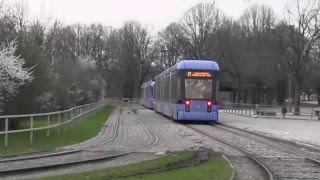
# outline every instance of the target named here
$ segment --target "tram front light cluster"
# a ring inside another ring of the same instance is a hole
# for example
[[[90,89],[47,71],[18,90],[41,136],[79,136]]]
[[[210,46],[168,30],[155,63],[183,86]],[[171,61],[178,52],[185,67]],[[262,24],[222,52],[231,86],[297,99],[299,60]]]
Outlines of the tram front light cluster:
[[[185,100],[185,111],[188,112],[190,111],[190,100]]]
[[[211,112],[213,102],[211,101],[207,101],[207,112]]]

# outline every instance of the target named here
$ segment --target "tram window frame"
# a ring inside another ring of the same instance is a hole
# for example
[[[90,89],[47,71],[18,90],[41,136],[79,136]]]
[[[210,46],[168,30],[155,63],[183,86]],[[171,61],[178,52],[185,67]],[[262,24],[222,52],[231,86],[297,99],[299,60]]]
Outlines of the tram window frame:
[[[186,99],[186,95],[185,90],[186,92],[185,83],[185,79],[211,79],[212,81],[212,90],[211,94],[213,99],[215,100],[218,96],[216,91],[219,91],[217,84],[219,79],[219,71],[213,70],[201,70],[183,69],[185,70],[180,70],[179,78],[180,76],[181,78],[180,84],[181,83],[179,92],[181,93],[181,97],[182,99]],[[212,75],[212,77],[187,77],[187,73],[188,71],[197,72],[210,72]]]
[[[186,99],[213,99],[213,95],[215,92],[215,90],[213,88],[214,80],[211,78],[185,78],[185,91],[185,95]],[[186,86],[188,83],[189,85],[189,87]],[[192,85],[196,85],[197,86],[192,86]],[[200,84],[199,86],[197,85]]]
[[[173,101],[177,101],[178,97],[178,73],[179,72],[175,71],[171,73],[171,99],[169,100]]]
[[[156,78],[155,82],[156,88],[155,92],[156,94],[156,98],[155,98],[158,102],[160,99],[160,91],[161,93],[160,86],[160,78]]]
[[[156,87],[152,86],[150,88],[150,94],[151,96],[150,97],[154,99],[154,88]]]
[[[161,77],[161,84],[160,82],[161,86],[161,95],[160,93],[161,101],[165,100],[164,99],[164,77]]]
[[[144,98],[143,97],[143,85],[140,89],[140,99]]]
[[[164,100],[167,101],[169,100],[169,95],[170,81],[170,74],[168,74],[164,76]]]

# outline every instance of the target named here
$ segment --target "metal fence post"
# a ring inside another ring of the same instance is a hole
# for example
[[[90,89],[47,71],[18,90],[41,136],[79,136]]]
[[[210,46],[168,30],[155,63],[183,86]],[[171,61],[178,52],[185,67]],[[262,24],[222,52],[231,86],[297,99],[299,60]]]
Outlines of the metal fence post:
[[[244,115],[244,108],[242,107],[241,109],[242,113],[241,111],[242,115]]]
[[[234,110],[233,104],[232,103],[231,110],[231,114],[233,114]]]
[[[70,114],[70,128],[72,129],[74,124],[72,123],[74,123],[73,120],[73,111],[71,109]]]
[[[247,104],[246,111],[246,116],[248,116],[247,111],[248,113],[248,106]]]
[[[58,116],[58,135],[60,135],[60,131],[61,119],[61,113],[59,113]]]
[[[34,142],[33,141],[33,116],[31,116],[30,119],[30,143]]]
[[[8,125],[9,121],[8,123],[9,119],[7,118],[5,118],[5,147],[9,146],[8,145]]]
[[[48,115],[47,118],[47,126],[50,126],[50,115]],[[50,135],[50,128],[47,128],[47,137],[51,136]]]
[[[311,120],[313,120],[313,107],[311,107]]]
[[[66,123],[68,120],[68,116],[67,112],[64,112],[64,123]],[[69,130],[68,129],[68,124],[65,124],[65,129],[64,127],[65,131]]]

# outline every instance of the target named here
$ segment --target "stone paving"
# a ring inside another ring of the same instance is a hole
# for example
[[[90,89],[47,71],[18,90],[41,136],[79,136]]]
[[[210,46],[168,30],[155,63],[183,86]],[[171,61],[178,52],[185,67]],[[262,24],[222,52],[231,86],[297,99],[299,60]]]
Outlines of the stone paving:
[[[254,117],[256,118],[237,115],[232,114],[221,111],[219,115],[219,122],[228,125],[256,132],[273,137],[291,141],[297,141],[298,143],[302,143],[307,145],[316,146],[320,146],[320,120],[304,120],[284,119],[272,118]]]
[[[94,138],[78,144],[61,148],[62,150],[77,149],[86,149],[79,154],[75,154],[18,162],[7,163],[2,165],[0,163],[0,168],[6,168],[14,166],[29,166],[68,161],[73,159],[99,157],[108,154],[112,154],[132,151],[137,153],[116,158],[112,160],[94,163],[77,165],[67,168],[42,171],[41,173],[32,173],[21,176],[15,176],[5,177],[8,179],[29,179],[33,179],[37,177],[79,172],[91,171],[96,169],[133,163],[155,158],[171,151],[179,151],[187,149],[197,149],[201,147],[211,148],[215,151],[220,152],[232,158],[233,163],[238,172],[249,172],[251,168],[252,173],[246,173],[251,176],[255,173],[253,169],[254,164],[250,163],[243,154],[227,146],[198,133],[182,124],[174,122],[172,120],[143,107],[138,105],[128,107],[123,107],[120,119],[118,115],[119,108],[112,114],[100,133]],[[119,125],[116,137],[109,142],[93,149],[88,149],[87,147],[107,140],[114,136],[114,129],[116,128],[117,120],[119,120]],[[153,145],[155,138],[147,126],[156,134],[158,141]],[[220,115],[220,118],[225,120],[227,118]],[[244,179],[249,176],[245,176],[238,179]],[[240,162],[246,162],[244,165]]]

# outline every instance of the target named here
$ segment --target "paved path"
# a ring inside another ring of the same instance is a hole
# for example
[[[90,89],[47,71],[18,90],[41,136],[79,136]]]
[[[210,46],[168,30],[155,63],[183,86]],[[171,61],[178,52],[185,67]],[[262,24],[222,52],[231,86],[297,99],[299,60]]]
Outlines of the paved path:
[[[226,113],[221,111],[219,115],[219,122],[222,123],[233,126],[269,135],[274,137],[292,141],[297,141],[306,144],[320,146],[320,120],[299,120],[287,119],[265,118],[254,118],[237,115]]]

